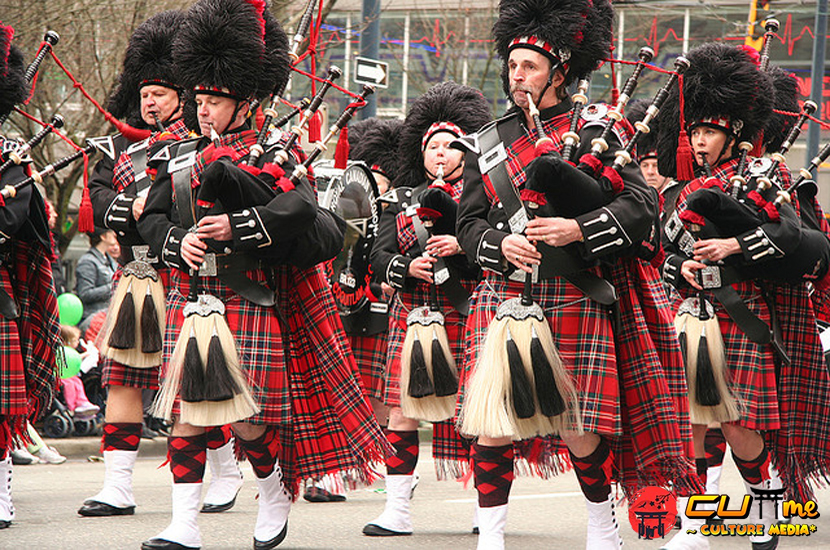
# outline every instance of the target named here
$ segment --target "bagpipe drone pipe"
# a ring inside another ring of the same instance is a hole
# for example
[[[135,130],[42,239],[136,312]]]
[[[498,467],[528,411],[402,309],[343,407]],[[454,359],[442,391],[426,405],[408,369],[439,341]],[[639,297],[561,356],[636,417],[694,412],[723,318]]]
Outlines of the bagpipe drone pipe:
[[[528,179],[521,196],[528,206],[538,217],[558,216],[573,218],[608,204],[623,188],[622,171],[631,161],[636,145],[642,136],[651,132],[650,124],[658,114],[671,89],[689,66],[688,60],[681,55],[674,61],[674,68],[664,85],[654,96],[642,121],[635,123],[636,131],[625,147],[615,153],[615,160],[612,166],[604,166],[599,158],[608,148],[608,141],[615,122],[621,120],[624,107],[636,87],[641,68],[650,60],[653,54],[648,47],[640,50],[640,60],[625,85],[617,103],[611,111],[599,137],[592,140],[592,151],[582,156],[576,166],[571,160],[572,151],[579,145],[580,137],[575,131],[585,98],[581,90],[574,96],[574,108],[571,129],[563,135],[564,145],[562,155],[551,151],[544,138],[540,140],[541,147],[537,147],[538,157],[527,168]],[[636,254],[648,260],[652,259],[659,248],[659,219],[655,218],[651,241],[638,244]],[[552,247],[540,242],[539,249],[550,255]],[[546,263],[543,259],[541,275],[544,276]],[[537,122],[537,132],[541,132],[541,122]]]

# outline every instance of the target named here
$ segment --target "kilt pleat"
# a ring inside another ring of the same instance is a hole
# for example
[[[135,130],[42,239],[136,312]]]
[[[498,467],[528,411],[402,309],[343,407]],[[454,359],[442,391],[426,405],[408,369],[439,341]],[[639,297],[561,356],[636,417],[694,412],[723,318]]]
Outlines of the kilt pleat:
[[[289,470],[286,474],[287,484],[295,495],[300,483],[305,479],[338,472],[346,472],[351,481],[371,482],[377,475],[370,465],[382,461],[389,447],[365,395],[358,370],[339,317],[328,282],[321,266],[302,271],[288,267],[278,268],[278,287],[291,290],[281,294],[279,305],[288,322],[288,337],[290,345],[291,423],[280,431],[283,435],[281,458],[289,457]]]
[[[28,407],[26,391],[26,379],[19,330],[15,320],[8,320],[0,315],[0,415],[12,417],[25,417],[28,413]],[[0,287],[13,299],[15,295],[6,266],[0,266]]]
[[[767,444],[779,466],[791,496],[801,502],[814,498],[813,485],[825,485],[830,477],[830,409],[830,374],[825,364],[808,294],[804,285],[791,285],[766,283],[775,297],[776,312],[782,320],[781,326],[782,334],[791,362],[789,366],[783,364],[779,365],[777,394],[781,428],[765,434]]]
[[[612,441],[618,478],[626,494],[631,495],[647,486],[673,484],[677,490],[700,490],[696,474],[684,364],[673,323],[671,306],[657,270],[643,260],[620,259],[608,272],[610,280],[620,292],[619,307],[621,322],[614,332],[620,377],[623,435]]]
[[[384,374],[388,344],[387,331],[369,336],[353,335],[347,335],[360,375],[367,397],[373,398],[383,400]]]

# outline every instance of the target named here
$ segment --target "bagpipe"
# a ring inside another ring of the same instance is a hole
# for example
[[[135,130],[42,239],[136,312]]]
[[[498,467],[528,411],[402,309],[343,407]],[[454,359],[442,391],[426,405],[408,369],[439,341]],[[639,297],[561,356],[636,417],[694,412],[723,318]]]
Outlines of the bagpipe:
[[[553,433],[582,426],[576,389],[558,353],[549,324],[540,305],[533,301],[532,276],[526,275],[521,296],[509,299],[500,304],[488,328],[481,357],[470,380],[461,416],[463,433],[520,439]],[[575,217],[605,205],[621,190],[622,180],[620,173],[631,159],[631,152],[640,136],[649,131],[648,123],[657,113],[680,75],[688,66],[688,61],[680,56],[675,62],[675,70],[649,106],[650,117],[645,120],[625,149],[617,155],[613,167],[604,167],[599,157],[608,149],[608,142],[615,123],[621,119],[624,107],[634,90],[643,68],[654,56],[650,48],[642,48],[639,55],[640,60],[626,83],[618,101],[610,112],[599,137],[593,140],[591,152],[584,155],[576,167],[570,160],[570,156],[579,143],[578,120],[586,99],[582,89],[577,91],[569,132],[563,135],[566,145],[562,156],[552,151],[550,138],[545,134],[538,110],[529,94],[529,111],[537,135],[536,150],[538,156],[528,167],[528,177],[521,195],[528,218],[558,216]],[[562,250],[536,243],[543,256]],[[543,265],[538,273],[543,277]]]
[[[44,178],[52,175],[76,161],[93,153],[96,149],[92,144],[86,147],[78,150],[74,153],[47,165],[39,171],[33,172],[30,176],[15,183],[4,186],[0,191],[0,195],[4,200],[14,198],[19,191],[29,185],[35,183],[42,184]]]
[[[64,118],[55,113],[50,123],[43,126],[41,130],[36,133],[33,137],[16,149],[8,154],[8,158],[0,167],[0,176],[8,170],[13,165],[20,165],[31,150],[42,142],[49,133],[56,129],[62,128],[64,124]]]

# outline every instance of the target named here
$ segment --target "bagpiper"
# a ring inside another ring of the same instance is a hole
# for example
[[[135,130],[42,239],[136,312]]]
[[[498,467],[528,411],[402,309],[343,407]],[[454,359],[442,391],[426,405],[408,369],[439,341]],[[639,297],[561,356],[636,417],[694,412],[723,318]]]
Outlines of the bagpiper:
[[[136,28],[128,44],[118,85],[107,106],[110,113],[136,127],[151,129],[152,135],[136,144],[119,134],[91,140],[105,156],[96,165],[88,183],[96,227],[115,230],[121,250],[116,283],[127,273],[109,308],[99,344],[104,352],[102,362],[102,385],[108,388],[102,447],[106,471],[103,490],[84,502],[77,513],[89,517],[133,514],[136,505],[132,488],[132,474],[142,434],[143,390],[157,390],[161,352],[161,325],[155,346],[147,347],[148,334],[139,333],[129,346],[117,342],[119,334],[135,334],[142,319],[164,319],[164,288],[169,278],[169,269],[149,253],[149,248],[137,231],[136,220],[140,218],[152,180],[152,170],[148,170],[148,154],[156,142],[172,139],[185,139],[189,133],[182,116],[183,88],[178,84],[172,61],[172,44],[184,13],[172,10],[154,15]],[[208,457],[213,475],[204,502],[203,511],[223,511],[232,507],[242,482],[227,429],[218,428],[211,433]],[[155,291],[153,310],[144,310],[146,294],[139,293],[139,286]],[[118,317],[124,306],[138,311],[132,318]],[[145,281],[155,278],[159,284],[142,284],[138,271]]]
[[[489,104],[478,90],[451,81],[433,86],[414,102],[403,124],[398,151],[401,162],[389,204],[381,215],[378,238],[372,251],[372,262],[382,280],[394,289],[390,311],[384,401],[390,408],[387,436],[396,452],[386,458],[386,507],[381,515],[364,526],[363,533],[370,536],[410,535],[413,531],[410,502],[419,452],[418,422],[423,420],[433,421],[433,454],[439,479],[461,476],[469,459],[469,443],[460,437],[452,421],[457,390],[457,369],[463,362],[465,351],[465,327],[471,294],[479,277],[479,267],[468,261],[455,235],[455,210],[463,185],[463,154],[449,146],[455,139],[472,133],[491,120]],[[456,381],[443,391],[438,382],[437,351],[444,355],[445,366]],[[429,387],[426,391],[419,385],[416,394],[416,367],[419,351],[424,351],[421,360]],[[431,408],[424,403],[445,401],[450,407],[434,416],[423,416]],[[427,350],[431,353],[432,365],[428,367],[424,361]],[[437,199],[430,208],[426,202],[428,194]],[[427,336],[414,343],[418,338],[417,333]]]
[[[265,98],[286,83],[290,69],[286,36],[263,2],[236,0],[200,0],[188,10],[172,49],[181,84],[194,98],[201,138],[172,143],[149,159],[170,159],[160,165],[137,228],[154,253],[172,268],[167,311],[162,384],[155,413],[176,418],[168,443],[173,484],[173,518],[168,528],[141,545],[146,550],[201,547],[201,537],[196,518],[205,466],[205,425],[231,423],[239,445],[253,468],[259,490],[259,508],[252,542],[256,549],[273,549],[286,538],[290,506],[302,479],[344,471],[361,480],[373,478],[369,463],[383,455],[384,440],[366,400],[320,262],[329,260],[343,241],[341,226],[318,206],[311,180],[304,176],[288,178],[299,156],[273,142],[256,165],[243,164],[258,136],[248,125],[251,101]]]
[[[16,515],[11,496],[12,474],[12,460],[9,452],[14,449],[16,436],[28,441],[27,422],[36,420],[51,404],[57,387],[56,372],[60,342],[57,301],[51,272],[52,246],[44,200],[37,187],[30,183],[0,203],[0,464],[0,529],[8,528]],[[12,42],[14,28],[0,24],[0,72],[4,75],[0,81],[0,117],[4,117],[29,96],[29,85],[26,79],[23,54]],[[2,175],[2,185],[5,189],[25,179],[31,171],[31,159],[25,156],[20,163],[13,163]],[[0,164],[5,163],[21,144],[0,134]]]
[[[666,102],[671,107],[660,114],[659,159],[661,173],[674,175],[679,170],[675,152],[687,145],[679,140],[688,133],[696,167],[695,177],[684,187],[664,225],[664,278],[676,287],[680,295],[675,304],[679,317],[688,317],[680,334],[694,354],[687,352],[691,408],[696,447],[702,450],[707,422],[718,421],[753,503],[747,521],[765,526],[763,532],[749,537],[754,550],[777,548],[779,538],[766,529],[778,519],[784,494],[797,499],[812,498],[811,480],[827,473],[830,462],[830,431],[825,420],[830,411],[830,377],[823,362],[815,320],[804,282],[771,280],[775,263],[785,260],[801,239],[798,215],[780,193],[790,183],[790,172],[781,164],[767,186],[763,181],[772,162],[755,158],[749,152],[772,112],[774,93],[768,77],[760,71],[748,51],[722,43],[708,43],[689,51],[690,69],[685,76],[682,103],[676,90]],[[678,500],[683,528],[665,548],[709,548],[709,541],[697,531],[703,520],[685,516],[686,500]],[[701,328],[715,318],[714,330],[696,337]]]
[[[467,254],[484,268],[484,277],[476,291],[459,420],[462,434],[478,437],[471,450],[475,481],[479,494],[479,549],[503,548],[508,498],[514,474],[514,440],[556,432],[559,438],[517,445],[539,471],[562,471],[572,464],[589,510],[586,549],[615,549],[621,544],[611,483],[616,480],[631,498],[642,486],[672,483],[686,491],[698,484],[692,464],[682,359],[671,321],[671,311],[657,271],[643,258],[656,253],[654,226],[659,212],[657,192],[646,185],[635,162],[618,171],[608,166],[629,137],[623,125],[612,125],[606,151],[591,155],[592,140],[602,134],[608,120],[605,106],[587,105],[574,117],[566,86],[589,75],[610,52],[613,9],[607,1],[502,1],[493,34],[502,63],[503,88],[513,104],[506,115],[458,144],[466,149],[464,183],[458,217],[458,240]],[[558,193],[539,192],[555,181],[539,176],[554,168],[569,176],[555,179],[563,185]],[[485,336],[496,325],[507,338],[506,345],[489,338],[501,350],[489,351]],[[562,214],[530,219],[527,209],[545,205]],[[509,372],[509,380],[495,383],[483,372]],[[490,402],[488,384],[509,397]],[[637,403],[650,403],[653,407],[646,411]]]

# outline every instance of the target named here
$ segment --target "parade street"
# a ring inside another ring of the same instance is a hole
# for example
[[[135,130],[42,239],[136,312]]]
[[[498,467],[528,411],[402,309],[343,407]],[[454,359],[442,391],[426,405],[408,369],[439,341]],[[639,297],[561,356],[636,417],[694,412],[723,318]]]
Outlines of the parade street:
[[[14,500],[18,515],[10,528],[0,532],[0,549],[69,550],[138,549],[142,541],[153,536],[166,527],[170,519],[170,472],[167,466],[161,468],[163,440],[158,438],[146,449],[156,455],[138,458],[133,484],[138,505],[134,516],[103,518],[82,518],[75,513],[83,500],[98,492],[104,473],[103,463],[89,461],[78,452],[62,465],[35,465],[14,468]],[[381,480],[370,489],[362,488],[349,493],[347,502],[311,504],[300,499],[294,506],[290,515],[288,536],[279,548],[296,549],[381,549],[402,550],[449,549],[458,550],[475,548],[476,536],[471,533],[474,492],[472,488],[465,490],[460,482],[436,482],[429,446],[421,445],[418,469],[422,478],[411,503],[415,532],[412,537],[372,538],[361,535],[362,526],[383,511],[385,496],[374,491],[384,487]],[[574,475],[567,473],[549,481],[520,477],[514,482],[506,531],[506,548],[579,550],[585,546],[586,509]],[[245,484],[233,509],[222,514],[199,514],[204,549],[246,549],[252,546],[251,535],[257,512],[256,487],[250,466],[244,463]],[[814,523],[818,529],[808,536],[781,537],[780,549],[830,549],[830,508],[830,489],[818,491],[818,510],[822,515],[814,521],[798,520],[793,523]],[[727,458],[721,485],[732,498],[730,507],[734,507],[743,493],[743,485],[731,458]],[[621,508],[621,530],[627,549],[658,549],[663,541],[640,541],[627,520],[627,508]],[[750,549],[747,538],[722,536],[712,539],[711,549]]]

